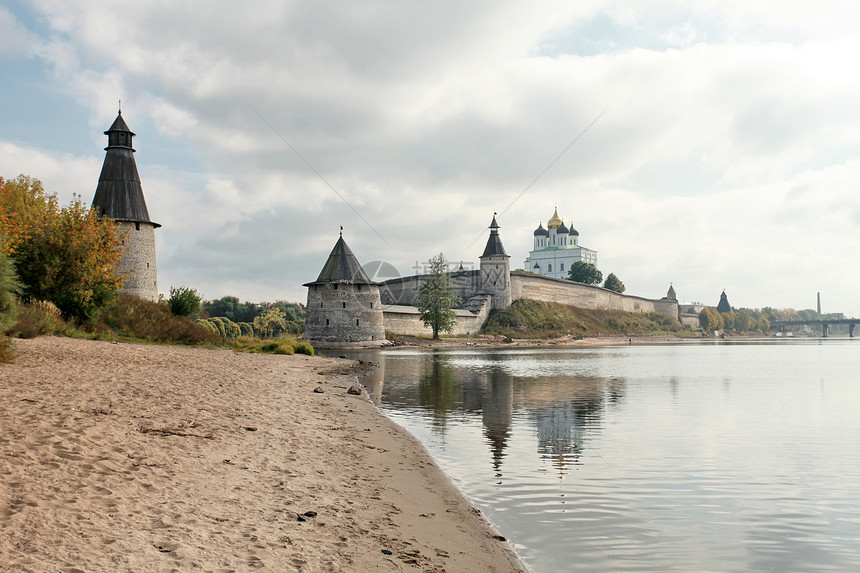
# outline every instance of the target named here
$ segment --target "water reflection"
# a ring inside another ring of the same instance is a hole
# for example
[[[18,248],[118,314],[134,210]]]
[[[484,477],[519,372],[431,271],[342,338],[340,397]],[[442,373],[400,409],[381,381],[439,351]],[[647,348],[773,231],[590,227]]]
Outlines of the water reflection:
[[[461,489],[497,524],[534,571],[759,571],[860,570],[860,521],[856,517],[856,500],[860,498],[860,446],[850,438],[860,433],[860,388],[853,373],[860,371],[860,356],[854,346],[829,343],[672,345],[660,347],[626,347],[579,351],[395,351],[361,355],[379,366],[363,381],[376,405],[420,439]]]
[[[516,411],[521,418],[527,419],[534,430],[535,450],[540,458],[549,462],[560,476],[566,475],[572,465],[581,464],[581,456],[588,434],[599,432],[602,416],[607,404],[617,404],[624,398],[625,382],[620,376],[607,379],[592,376],[567,376],[555,371],[555,361],[542,363],[554,372],[552,376],[515,376],[510,372],[542,372],[546,369],[522,370],[522,355],[511,355],[503,353],[477,354],[429,351],[424,353],[381,353],[374,355],[378,367],[362,380],[374,402],[382,406],[384,393],[386,406],[421,412],[435,433],[444,436],[452,419],[461,420],[463,416],[480,416],[486,445],[491,455],[494,478],[501,478]],[[531,367],[538,367],[543,357],[530,356]]]

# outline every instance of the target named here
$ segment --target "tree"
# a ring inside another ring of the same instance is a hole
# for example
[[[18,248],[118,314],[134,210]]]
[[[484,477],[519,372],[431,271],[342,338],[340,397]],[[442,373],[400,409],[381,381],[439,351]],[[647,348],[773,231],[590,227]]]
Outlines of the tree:
[[[12,360],[14,356],[10,341],[5,337],[5,332],[14,325],[17,311],[16,296],[18,285],[11,259],[0,248],[0,363]],[[0,235],[0,246],[6,240]]]
[[[603,287],[609,290],[619,293],[623,293],[625,290],[625,286],[617,277],[614,273],[610,273],[607,277],[604,283]]]
[[[190,316],[199,312],[202,298],[196,290],[191,288],[182,286],[178,287],[170,286],[170,295],[168,302],[172,314],[179,316]]]
[[[0,337],[2,337],[3,333],[14,324],[15,320],[17,307],[16,300],[16,293],[19,287],[13,266],[13,261],[0,249]],[[0,236],[0,246],[5,241],[4,237]]]
[[[284,313],[280,308],[272,307],[262,314],[254,318],[253,323],[254,329],[263,337],[268,338],[273,337],[285,331],[287,327]]]
[[[720,330],[723,326],[722,315],[715,310],[710,308],[704,308],[699,314],[699,323],[702,328],[707,331]]]
[[[112,220],[100,217],[76,196],[68,206],[60,208],[55,194],[47,194],[39,181],[22,175],[11,181],[0,181],[0,234],[6,235],[7,239],[2,248],[12,259],[21,285],[20,297],[25,302],[44,300],[54,303],[65,317],[83,322],[90,319],[115,298],[124,278],[116,273],[124,250],[121,242],[125,235],[118,231]]]
[[[432,328],[434,340],[439,338],[439,332],[452,332],[456,322],[455,313],[453,309],[459,303],[459,299],[454,292],[450,276],[447,269],[448,264],[442,253],[429,260],[430,270],[422,282],[417,299],[417,307],[420,312],[420,318],[426,326]]]
[[[592,285],[599,284],[602,280],[602,274],[595,265],[581,261],[577,261],[571,265],[568,274],[569,280],[585,284]]]

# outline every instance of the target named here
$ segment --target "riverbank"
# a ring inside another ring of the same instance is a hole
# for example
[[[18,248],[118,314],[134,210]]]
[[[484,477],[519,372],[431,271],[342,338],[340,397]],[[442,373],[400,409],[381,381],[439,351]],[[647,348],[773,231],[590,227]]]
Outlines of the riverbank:
[[[418,441],[377,411],[364,397],[346,394],[354,379],[354,362],[320,357],[237,354],[229,350],[207,350],[44,337],[17,342],[18,362],[0,366],[0,570],[19,571],[155,571],[174,570],[240,571],[263,567],[278,571],[522,571],[516,556],[438,468]]]
[[[714,336],[703,336],[697,332],[686,336],[681,336],[665,334],[651,335],[631,335],[579,336],[569,335],[553,338],[538,339],[524,338],[511,338],[499,335],[480,335],[473,337],[442,337],[436,341],[430,338],[407,336],[397,336],[393,348],[401,347],[444,348],[457,349],[461,348],[518,347],[544,347],[549,346],[572,347],[591,347],[625,345],[635,345],[708,339],[714,339]]]

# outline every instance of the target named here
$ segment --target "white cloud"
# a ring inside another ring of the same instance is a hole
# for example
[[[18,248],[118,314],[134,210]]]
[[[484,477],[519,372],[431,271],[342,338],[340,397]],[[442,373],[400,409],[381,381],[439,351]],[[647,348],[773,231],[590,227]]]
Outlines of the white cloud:
[[[51,32],[29,43],[55,75],[56,89],[64,90],[89,113],[90,124],[100,132],[112,121],[119,97],[149,156],[140,166],[152,217],[162,223],[159,270],[173,282],[198,285],[212,295],[233,287],[270,298],[280,290],[301,296],[300,284],[314,277],[343,223],[351,245],[362,260],[387,259],[406,272],[414,261],[443,250],[452,260],[477,258],[491,213],[502,210],[601,112],[607,112],[502,218],[503,238],[516,267],[526,255],[537,220],[546,221],[555,203],[572,217],[584,240],[634,292],[660,297],[673,280],[680,295],[709,300],[725,286],[736,305],[787,305],[826,278],[847,306],[857,278],[844,264],[858,254],[848,238],[860,231],[860,210],[850,192],[858,148],[860,76],[850,60],[860,47],[850,6],[837,2],[633,1],[525,4],[521,2],[404,4],[365,2],[359,4],[262,2],[250,9],[228,2],[115,2],[40,0],[35,3]],[[35,146],[6,160],[35,176],[57,167]],[[164,150],[187,149],[195,165],[184,168]],[[0,31],[11,20],[0,8]],[[796,228],[815,230],[797,241]],[[99,159],[64,159],[91,165]],[[82,157],[100,150],[72,150]],[[821,261],[843,273],[822,270]]]

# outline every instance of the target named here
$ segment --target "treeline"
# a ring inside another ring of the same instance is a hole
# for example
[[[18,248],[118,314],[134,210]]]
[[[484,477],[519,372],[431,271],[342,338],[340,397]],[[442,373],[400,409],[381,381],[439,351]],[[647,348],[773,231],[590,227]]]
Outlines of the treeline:
[[[266,338],[273,338],[283,334],[301,334],[304,329],[306,314],[300,304],[283,301],[277,301],[273,303],[240,302],[236,296],[226,296],[216,300],[204,301],[201,305],[197,322],[213,332],[228,339],[232,339],[242,336]]]
[[[720,330],[738,332],[755,332],[766,333],[770,330],[771,324],[775,321],[812,320],[821,317],[816,311],[811,309],[798,310],[792,309],[776,309],[769,306],[759,309],[738,308],[726,313],[720,313],[712,308],[706,308],[699,312],[699,323],[702,328],[709,331]]]

